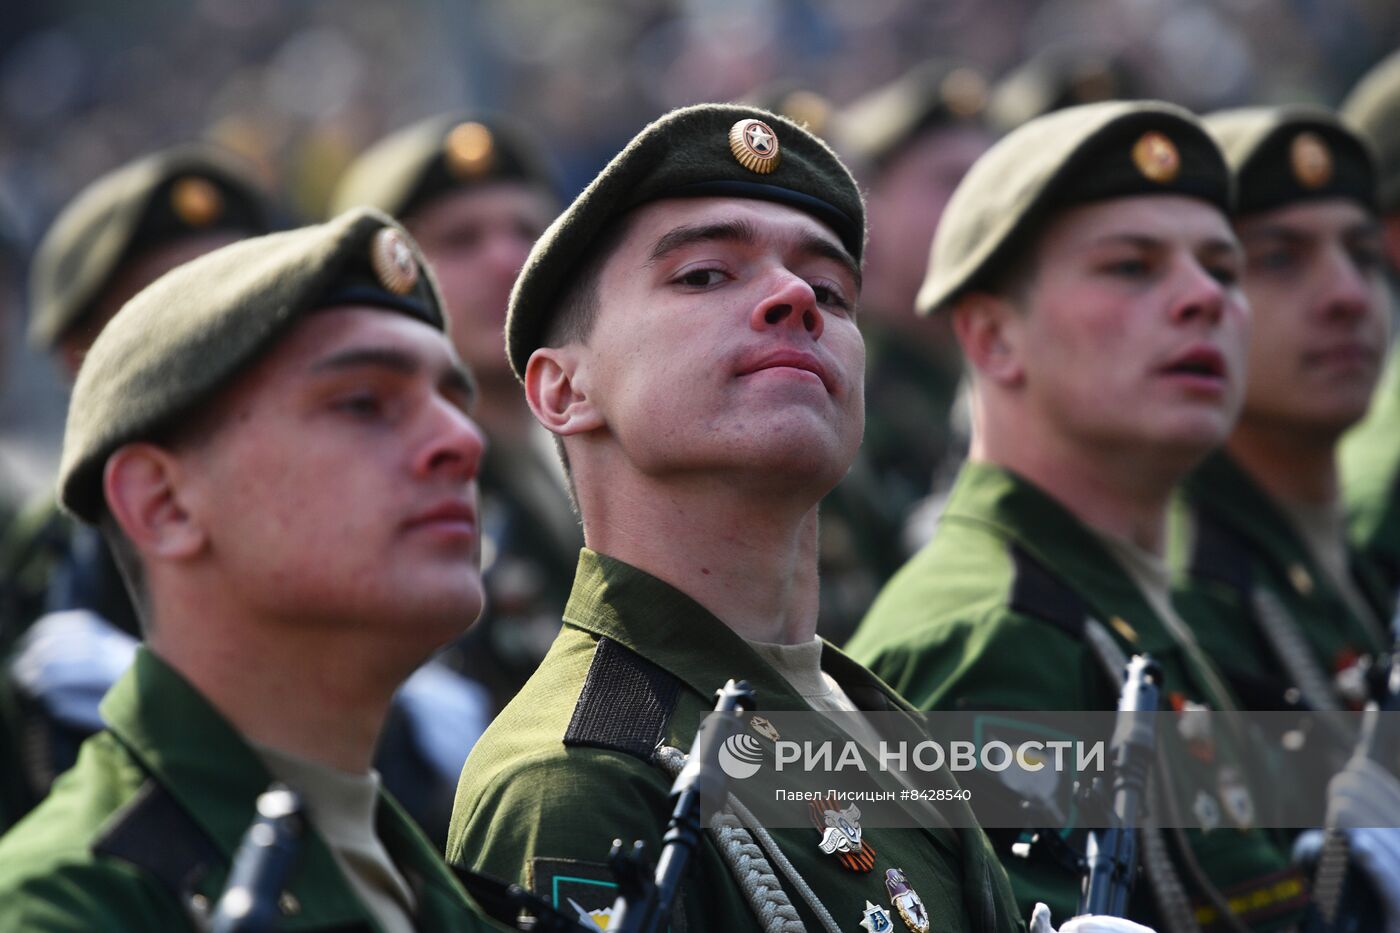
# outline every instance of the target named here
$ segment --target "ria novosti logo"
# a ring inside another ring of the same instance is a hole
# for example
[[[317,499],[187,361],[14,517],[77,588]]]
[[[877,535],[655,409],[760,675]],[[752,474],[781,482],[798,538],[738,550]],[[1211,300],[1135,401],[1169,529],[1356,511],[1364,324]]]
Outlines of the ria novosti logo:
[[[753,776],[760,769],[763,758],[763,747],[757,739],[748,734],[737,734],[729,737],[722,744],[718,752],[719,764],[724,773],[731,778],[742,780]]]

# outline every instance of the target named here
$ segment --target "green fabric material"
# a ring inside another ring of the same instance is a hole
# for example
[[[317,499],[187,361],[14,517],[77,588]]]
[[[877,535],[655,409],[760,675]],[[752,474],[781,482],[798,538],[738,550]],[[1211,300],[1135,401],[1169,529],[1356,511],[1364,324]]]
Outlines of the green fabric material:
[[[1365,655],[1375,656],[1386,647],[1377,637],[1384,618],[1359,619],[1329,579],[1297,531],[1275,502],[1227,455],[1219,452],[1194,472],[1185,483],[1185,499],[1193,509],[1201,510],[1246,542],[1253,585],[1267,589],[1279,599],[1313,651],[1314,661],[1330,676]],[[1174,602],[1205,650],[1217,663],[1246,708],[1283,708],[1258,706],[1252,699],[1278,690],[1287,679],[1253,616],[1245,595],[1219,581],[1194,574],[1177,573]],[[1353,560],[1355,581],[1378,613],[1385,604],[1385,590],[1380,580],[1359,557]],[[1300,589],[1296,567],[1304,570],[1308,582]]]
[[[227,867],[254,814],[254,801],[272,779],[246,742],[200,693],[164,662],[143,647],[134,664],[102,702],[109,728],[86,742],[77,765],[58,782],[47,799],[0,841],[0,929],[139,931],[195,930],[182,905],[155,881],[128,863],[92,853],[91,848],[116,812],[126,805],[149,777],[163,786],[208,835],[220,852],[220,862],[199,882],[195,892],[215,903],[226,881]],[[417,888],[422,929],[471,931],[501,929],[485,919],[422,834],[391,798],[381,793],[376,829],[395,863]],[[313,825],[306,836],[287,890],[301,906],[296,914],[284,918],[281,928],[288,931],[333,928],[377,930],[366,908],[359,903]]]
[[[1343,102],[1340,109],[1345,120],[1371,141],[1377,150],[1380,175],[1381,211],[1388,213],[1400,210],[1400,51],[1386,58],[1365,75]]]
[[[390,302],[407,300],[398,310],[441,329],[445,327],[441,299],[421,252],[400,226],[379,211],[362,207],[321,225],[245,240],[207,254],[170,272],[132,299],[95,340],[79,373],[69,410],[58,481],[62,505],[84,520],[95,521],[102,505],[101,476],[107,457],[123,444],[148,437],[204,402],[260,356],[297,321],[321,308],[330,297],[353,288],[376,297],[355,299],[352,303],[391,307]],[[382,287],[371,263],[372,241],[386,227],[397,231],[419,273],[409,292],[393,296]]]
[[[701,719],[713,706],[713,692],[731,678],[745,678],[755,689],[762,710],[809,709],[780,673],[764,662],[742,638],[681,592],[638,569],[584,549],[560,636],[536,673],[475,746],[463,771],[448,842],[449,861],[522,883],[549,897],[559,872],[549,867],[564,860],[596,867],[605,860],[612,838],[642,839],[655,854],[669,813],[667,798],[672,781],[659,768],[624,753],[590,747],[567,747],[562,743],[600,637],[610,638],[675,676],[683,685],[681,697],[666,727],[665,744],[688,750]],[[816,829],[771,831],[785,854],[842,925],[857,926],[866,900],[888,900],[882,882],[884,868],[901,867],[929,910],[934,929],[968,930],[968,905],[987,904],[995,913],[994,930],[1025,929],[985,836],[978,830],[871,830],[865,836],[879,853],[873,872],[852,874],[818,849]],[[688,931],[751,929],[757,922],[707,834],[680,902]],[[823,644],[822,666],[858,704],[894,711],[908,708],[889,688],[829,644]],[[799,896],[788,891],[811,930],[817,926]]]
[[[1233,698],[1212,696],[1206,679],[1124,571],[1111,558],[1096,534],[1035,486],[1005,470],[985,463],[968,463],[959,475],[934,538],[889,583],[846,648],[922,710],[1109,710],[1116,707],[1118,684],[1110,680],[1088,643],[1049,622],[1010,607],[1015,572],[1009,547],[1018,545],[1076,593],[1108,628],[1124,653],[1149,652],[1164,668],[1166,693],[1221,709],[1233,708]],[[1188,832],[1193,851],[1209,877],[1225,889],[1281,870],[1289,863],[1281,843],[1256,830],[1242,831],[1226,824],[1210,833]],[[1056,916],[1070,916],[1078,899],[1079,879],[1046,860],[1008,857],[1003,860],[1024,910],[1040,899],[1050,905]],[[1214,770],[1198,764],[1177,743],[1175,730],[1158,730],[1159,740],[1169,743],[1183,797],[1216,784]],[[1152,926],[1155,914],[1146,883],[1137,886],[1130,913],[1134,919]],[[1117,618],[1127,623],[1138,637],[1131,644],[1109,621]],[[1220,761],[1229,761],[1230,737],[1219,735]],[[1281,929],[1296,916],[1256,927],[1261,930]],[[1268,805],[1255,791],[1256,807]]]
[[[357,206],[371,206],[401,219],[436,197],[449,192],[497,181],[521,181],[554,192],[559,186],[546,158],[542,145],[509,119],[496,115],[457,113],[435,116],[400,129],[370,146],[345,170],[331,198],[329,214],[333,216]],[[453,130],[465,123],[477,123],[489,133],[489,143],[470,166],[458,167],[447,155],[446,145]]]
[[[597,239],[615,220],[642,204],[661,199],[705,194],[778,201],[813,214],[831,227],[858,263],[862,257],[865,238],[865,213],[862,195],[846,167],[825,142],[783,117],[756,108],[733,105],[703,104],[674,110],[647,126],[613,159],[536,242],[513,289],[506,322],[507,352],[516,375],[522,377],[531,352],[540,346],[563,291]],[[763,120],[778,138],[778,167],[763,174],[742,166],[730,148],[730,128],[743,119]]]
[[[210,146],[191,145],[160,152],[134,161],[98,179],[80,192],[54,221],[37,248],[30,270],[30,342],[41,348],[52,348],[66,332],[81,322],[122,263],[143,250],[178,237],[200,235],[217,230],[234,230],[251,235],[269,232],[271,208],[249,169],[230,154]],[[173,186],[187,177],[212,183],[223,200],[216,216],[184,218],[170,205]]]
[[[1343,125],[1331,112],[1313,107],[1289,106],[1239,108],[1210,114],[1202,120],[1213,137],[1217,140],[1235,177],[1236,197],[1234,210],[1237,216],[1266,211],[1294,202],[1324,198],[1349,198],[1373,213],[1378,209],[1376,168],[1368,143]],[[1313,179],[1300,175],[1295,160],[1295,142],[1306,132],[1322,143],[1330,156],[1330,168]]]
[[[1400,351],[1392,349],[1385,372],[1375,391],[1367,416],[1344,436],[1339,453],[1342,491],[1346,507],[1348,528],[1354,544],[1366,560],[1379,571],[1389,588],[1392,601],[1400,584],[1400,441]]]
[[[1227,213],[1230,205],[1230,179],[1221,154],[1198,120],[1185,109],[1160,102],[1112,102],[1068,108],[1033,120],[1004,137],[975,163],[953,194],[940,221],[931,249],[928,274],[916,298],[916,310],[923,315],[939,310],[965,290],[974,287],[1031,237],[1054,209],[1103,198],[1151,194],[1173,194],[1200,197]],[[1145,133],[1154,131],[1167,137],[1179,153],[1179,170],[1160,181],[1148,178],[1134,163],[1132,152]]]

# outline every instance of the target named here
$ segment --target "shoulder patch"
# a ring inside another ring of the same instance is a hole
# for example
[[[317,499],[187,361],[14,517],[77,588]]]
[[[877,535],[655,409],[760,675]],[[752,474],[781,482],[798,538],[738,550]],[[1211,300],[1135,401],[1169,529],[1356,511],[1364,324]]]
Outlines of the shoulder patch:
[[[584,684],[563,739],[565,745],[594,747],[621,751],[648,762],[665,735],[666,727],[680,697],[681,683],[675,676],[613,640],[603,636],[599,641]]]
[[[1010,550],[1015,574],[1010,597],[1010,609],[1049,622],[1075,638],[1081,638],[1084,633],[1085,621],[1090,614],[1090,607],[1070,586],[1052,573],[1018,545],[1012,544]]]
[[[535,857],[530,859],[528,865],[528,881],[531,891],[559,911],[582,925],[585,929],[596,928],[604,931],[609,930],[613,906],[618,893],[618,887],[614,876],[606,864],[568,859],[555,859]]]
[[[148,779],[128,804],[118,812],[92,846],[93,853],[126,861],[154,877],[182,904],[212,865],[223,860],[216,845],[164,787],[153,779]]]
[[[1198,507],[1193,507],[1191,512],[1195,527],[1190,566],[1190,571],[1193,576],[1221,583],[1242,594],[1248,594],[1253,586],[1249,546],[1229,527]]]

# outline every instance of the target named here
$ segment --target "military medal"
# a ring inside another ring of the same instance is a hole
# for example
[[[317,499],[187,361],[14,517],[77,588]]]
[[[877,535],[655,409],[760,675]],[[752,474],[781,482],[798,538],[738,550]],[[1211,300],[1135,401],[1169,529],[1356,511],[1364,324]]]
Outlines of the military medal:
[[[780,160],[780,148],[776,133],[763,121],[753,118],[736,121],[729,133],[730,149],[737,161],[746,168],[758,174],[769,174],[777,168]]]
[[[917,894],[909,884],[906,875],[899,869],[893,868],[886,871],[885,884],[893,905],[907,927],[914,933],[929,933],[930,923],[926,908]]]
[[[1225,812],[1239,829],[1246,830],[1253,826],[1255,819],[1255,809],[1252,797],[1240,774],[1234,767],[1226,766],[1219,769],[1218,787],[1221,804]]]
[[[861,873],[868,872],[873,868],[876,851],[863,840],[863,832],[859,824],[860,810],[855,803],[841,810],[829,796],[826,800],[810,802],[812,820],[821,837],[819,847],[823,853],[837,856],[843,867],[850,871]]]
[[[1204,790],[1198,790],[1193,806],[1193,811],[1202,831],[1207,834],[1218,828],[1221,822],[1220,808],[1215,798]]]
[[[769,720],[761,716],[754,715],[750,717],[749,724],[752,730],[760,736],[771,741],[775,742],[779,739],[780,735],[778,731]]]
[[[887,933],[893,929],[892,921],[889,913],[886,909],[867,900],[863,914],[863,919],[860,926],[871,933]]]

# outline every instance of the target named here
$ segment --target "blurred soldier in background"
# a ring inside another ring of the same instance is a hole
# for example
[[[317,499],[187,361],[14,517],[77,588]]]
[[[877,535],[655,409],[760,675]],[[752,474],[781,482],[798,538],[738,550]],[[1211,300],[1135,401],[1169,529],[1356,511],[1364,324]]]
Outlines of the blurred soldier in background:
[[[1386,633],[1391,607],[1382,579],[1347,545],[1336,454],[1341,435],[1365,414],[1387,348],[1388,320],[1374,165],[1366,144],[1325,111],[1300,108],[1251,108],[1214,114],[1205,123],[1220,144],[1237,180],[1234,225],[1245,255],[1244,289],[1252,311],[1247,385],[1242,413],[1223,450],[1214,454],[1187,479],[1189,570],[1176,594],[1177,606],[1246,709],[1358,710],[1368,697],[1365,666],[1389,645]],[[1356,737],[1343,734],[1340,749],[1348,756]]]
[[[1231,180],[1223,157],[1200,123],[1185,110],[1160,103],[1112,102],[1065,109],[1029,122],[1000,141],[975,165],[951,200],[933,248],[918,307],[922,313],[949,313],[973,376],[973,445],[933,539],[884,589],[849,649],[920,708],[955,710],[1110,710],[1115,708],[1126,656],[1147,651],[1164,667],[1163,692],[1174,708],[1232,711],[1236,704],[1220,675],[1171,606],[1165,554],[1168,504],[1179,480],[1229,434],[1243,400],[1248,313],[1238,282],[1242,259],[1228,219]],[[1242,768],[1242,738],[1232,726],[1209,735],[1210,758],[1195,758],[1173,727],[1157,730],[1181,793],[1159,796],[1194,813],[1206,832],[1146,829],[1140,847],[1146,882],[1135,890],[1129,915],[1165,931],[1192,931],[1229,914],[1228,897],[1245,905],[1235,920],[1258,930],[1282,929],[1297,921],[1307,890],[1281,843],[1255,828],[1256,804]],[[1058,917],[1074,912],[1080,879],[1040,845],[1025,859],[1010,852],[1015,833],[1002,837],[1005,864],[1022,903],[1045,900]],[[1058,811],[1069,812],[1068,790],[1061,787]]]
[[[440,300],[416,248],[398,226],[376,211],[356,211],[326,224],[231,245],[172,272],[133,299],[93,345],[75,386],[59,472],[62,506],[103,533],[128,584],[147,644],[101,704],[107,728],[84,743],[78,764],[57,783],[49,797],[0,842],[0,926],[7,930],[199,930],[226,883],[231,857],[254,813],[255,798],[275,779],[302,795],[309,823],[288,888],[276,902],[288,928],[400,930],[492,930],[431,845],[382,787],[370,763],[395,690],[431,653],[462,633],[481,610],[475,483],[484,441],[468,414],[472,382],[445,336]]]
[[[1348,525],[1353,541],[1384,575],[1392,597],[1400,592],[1400,362],[1393,351],[1366,419],[1348,434],[1341,447],[1342,488],[1346,504]],[[1374,146],[1377,162],[1383,249],[1390,273],[1392,313],[1400,275],[1400,51],[1373,67],[1342,104],[1342,117]]]
[[[483,573],[487,594],[486,610],[463,642],[444,656],[447,663],[490,692],[483,717],[472,734],[451,736],[454,752],[464,757],[475,737],[532,673],[557,633],[582,537],[549,436],[532,417],[505,354],[504,323],[511,289],[532,244],[559,211],[557,182],[540,145],[510,121],[497,116],[454,114],[435,117],[405,128],[376,143],[348,168],[332,199],[335,212],[360,204],[374,206],[400,219],[421,246],[442,289],[456,349],[478,380],[479,396],[474,415],[489,440],[481,472]],[[447,773],[448,786],[441,823],[444,827],[462,758]]]
[[[988,85],[976,69],[946,60],[929,60],[839,112],[833,136],[839,150],[849,155],[867,192],[870,227],[861,326],[867,345],[867,424],[859,464],[867,471],[884,519],[902,537],[879,584],[928,538],[928,521],[905,528],[912,512],[932,492],[943,492],[966,451],[966,425],[959,425],[954,410],[963,364],[946,318],[915,315],[915,299],[926,269],[929,248],[948,199],[968,169],[994,141],[985,121]],[[857,610],[863,614],[874,594]]]
[[[1068,107],[1113,100],[1132,100],[1144,97],[1145,83],[1135,67],[1121,51],[1100,42],[1085,40],[1067,40],[1050,44],[1001,77],[993,86],[987,108],[987,119],[995,131],[1005,134],[1034,118]]]
[[[24,508],[0,541],[0,691],[12,716],[0,724],[0,750],[7,774],[17,775],[16,797],[0,804],[0,827],[7,826],[42,796],[55,776],[73,763],[79,741],[102,726],[96,702],[129,662],[139,633],[135,614],[110,553],[95,530],[72,522],[48,495]],[[272,208],[247,169],[227,153],[203,145],[182,147],[150,155],[109,173],[80,192],[53,223],[38,247],[31,268],[29,338],[33,346],[51,352],[71,383],[95,337],[128,299],[166,271],[222,245],[270,230]]]
[[[15,348],[23,311],[20,299],[22,274],[25,267],[25,254],[17,231],[13,226],[4,205],[0,201],[0,397],[4,396],[10,360]],[[20,490],[9,484],[4,452],[0,449],[0,542],[3,539],[9,524],[21,507]],[[0,601],[6,597],[7,589],[0,580]],[[4,618],[5,608],[0,604],[0,618]],[[0,817],[0,827],[5,822]]]

